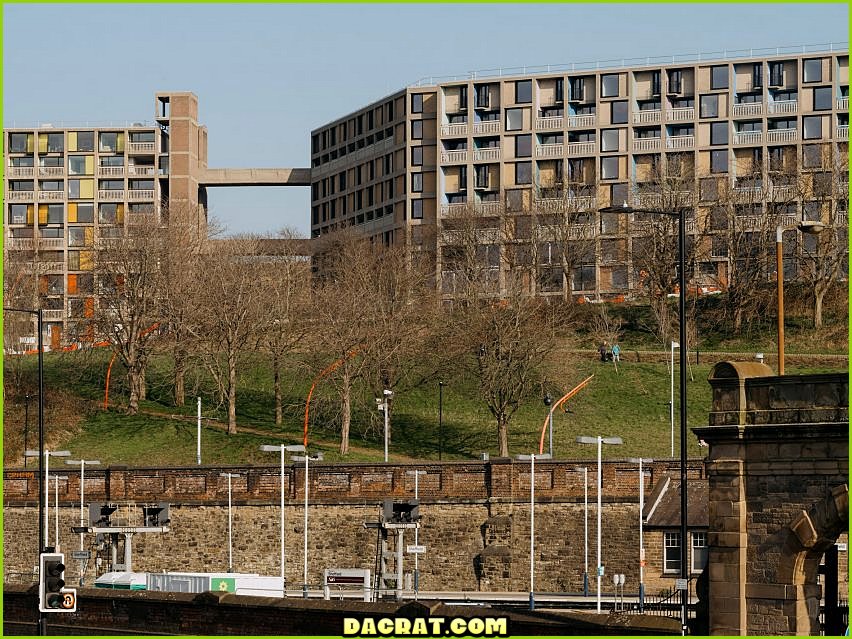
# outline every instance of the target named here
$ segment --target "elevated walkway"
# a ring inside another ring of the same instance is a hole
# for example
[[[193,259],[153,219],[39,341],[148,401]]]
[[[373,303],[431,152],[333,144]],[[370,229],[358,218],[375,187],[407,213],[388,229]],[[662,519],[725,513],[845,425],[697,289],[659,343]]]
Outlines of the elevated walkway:
[[[199,172],[198,179],[199,184],[204,187],[229,186],[311,186],[311,168],[231,168],[211,169],[207,168]]]

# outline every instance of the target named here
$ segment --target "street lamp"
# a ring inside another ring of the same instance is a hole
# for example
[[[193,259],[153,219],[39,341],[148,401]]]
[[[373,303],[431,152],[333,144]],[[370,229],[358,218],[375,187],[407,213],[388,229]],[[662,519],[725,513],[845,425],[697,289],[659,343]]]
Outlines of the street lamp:
[[[632,463],[638,463],[639,469],[639,568],[639,607],[640,613],[644,611],[644,577],[645,555],[643,532],[644,514],[643,516],[644,504],[644,481],[643,462],[653,462],[653,459],[644,458],[629,458],[628,461]]]
[[[68,476],[55,474],[53,477],[54,481],[54,539],[55,541],[54,548],[57,553],[61,552],[59,536],[59,480],[62,479],[68,480]]]
[[[42,506],[44,515],[42,520],[43,522],[43,529],[42,529],[44,548],[49,544],[49,459],[51,455],[55,457],[66,457],[70,456],[70,451],[54,451],[44,450],[42,456],[37,450],[26,450],[24,456],[33,457],[39,457],[43,462],[44,473],[43,476],[43,497]]]
[[[671,343],[670,370],[670,377],[671,381],[670,392],[670,414],[671,436],[671,457],[674,458],[674,348],[680,348],[680,343],[672,341]]]
[[[677,217],[678,221],[678,285],[679,289],[678,304],[679,330],[679,365],[680,469],[680,517],[681,563],[680,577],[685,584],[688,579],[687,522],[687,473],[686,469],[687,453],[687,397],[686,382],[687,360],[686,312],[685,308],[686,290],[685,229],[686,207],[677,207],[672,210],[658,210],[634,208],[624,202],[622,206],[613,206],[602,208],[599,212],[613,212],[658,214]],[[686,609],[686,599],[687,589],[684,594],[681,613],[682,630],[685,634],[687,624]]]
[[[444,384],[443,380],[438,382],[439,388],[439,414],[438,418],[439,432],[439,461],[443,460],[442,459],[443,439],[443,388]]]
[[[78,460],[64,460],[67,465],[79,465],[81,470],[80,473],[80,528],[85,527],[84,504],[85,465],[100,465],[100,460],[87,460],[82,458]],[[84,549],[84,533],[80,532],[79,537],[81,554]],[[79,584],[82,588],[83,584],[82,568],[86,565],[82,562]],[[85,560],[80,561],[85,563]]]
[[[534,590],[534,572],[535,562],[534,558],[535,520],[534,514],[535,494],[535,459],[551,459],[551,454],[531,454],[529,455],[517,455],[516,458],[520,461],[530,461],[530,581],[529,604],[530,611],[535,609]]]
[[[286,596],[285,555],[285,497],[284,476],[285,452],[300,452],[305,450],[304,445],[261,445],[260,450],[266,452],[280,452],[281,483],[280,506],[280,554],[282,589],[282,596]]]
[[[384,462],[388,463],[389,422],[389,401],[394,395],[393,391],[384,388],[382,398],[376,398],[377,409],[384,413]]]
[[[552,458],[553,450],[552,424],[553,416],[553,410],[550,410],[548,414],[549,443],[549,454]],[[549,393],[546,393],[543,399],[543,402],[546,407],[550,407],[553,402],[553,398],[551,397]]]
[[[419,505],[419,476],[427,474],[428,471],[424,470],[415,470],[411,471],[406,471],[406,475],[413,475],[415,482],[415,500],[417,500]],[[419,591],[419,551],[415,555],[414,585],[415,599],[416,601]],[[419,526],[415,528],[415,546],[419,546]]]
[[[580,436],[576,438],[576,442],[580,444],[597,444],[597,614],[601,613],[601,578],[603,574],[603,566],[601,556],[601,536],[602,482],[602,444],[619,445],[623,443],[621,437],[604,437],[598,436],[594,437],[584,436]]]
[[[784,330],[784,283],[783,260],[783,233],[785,227],[779,224],[776,229],[776,265],[777,299],[778,365],[778,375],[785,375]],[[825,226],[821,221],[801,221],[796,228],[805,234],[816,235],[824,230]]]
[[[308,508],[309,486],[309,461],[322,461],[323,457],[323,453],[319,452],[315,455],[291,456],[292,461],[296,462],[305,461],[305,480],[304,513],[304,523],[303,562],[303,583],[302,587],[303,593],[303,598],[308,598],[308,563],[307,559],[308,539]]]
[[[576,466],[574,470],[578,472],[582,471],[584,483],[584,566],[583,589],[584,596],[588,596],[588,487],[587,480],[588,468]]]
[[[225,472],[218,475],[222,477],[227,477],[228,481],[228,572],[233,573],[232,548],[232,484],[231,482],[232,478],[242,476],[242,473],[235,473]]]

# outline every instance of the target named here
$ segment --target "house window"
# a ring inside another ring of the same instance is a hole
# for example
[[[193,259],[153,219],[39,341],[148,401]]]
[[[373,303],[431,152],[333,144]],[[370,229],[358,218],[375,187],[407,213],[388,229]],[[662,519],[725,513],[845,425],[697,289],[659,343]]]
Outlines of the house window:
[[[416,146],[411,148],[412,154],[412,166],[423,166],[423,147]]]
[[[718,117],[718,95],[702,95],[700,98],[700,117],[705,118],[709,118]]]
[[[628,121],[628,101],[613,101],[611,104],[611,124],[626,124]]]
[[[601,179],[618,179],[619,173],[618,157],[605,157],[601,159]]]
[[[50,133],[46,135],[47,140],[46,152],[64,152],[64,133]]]
[[[420,120],[415,120],[411,122],[411,135],[412,139],[423,139],[423,122]]]
[[[754,63],[752,69],[752,89],[762,88],[763,85],[762,80],[763,63]]]
[[[9,152],[13,152],[17,153],[22,152],[27,152],[29,134],[25,133],[9,133]]]
[[[682,71],[678,70],[672,70],[668,72],[668,81],[669,93],[674,94],[678,94],[682,92]]]
[[[680,532],[664,532],[664,552],[663,561],[664,573],[679,573],[681,566],[681,553]]]
[[[803,168],[822,168],[822,145],[810,144],[802,146]]]
[[[822,59],[806,59],[803,64],[803,82],[822,82]]]
[[[531,162],[520,162],[515,164],[515,184],[530,184],[532,181],[532,167]]]
[[[692,543],[691,572],[702,572],[706,566],[708,557],[707,532],[691,532]]]
[[[818,139],[822,138],[822,116],[805,116],[803,119],[803,139]]]
[[[617,97],[619,94],[619,78],[618,74],[605,74],[601,76],[601,97]]]
[[[728,149],[721,149],[719,150],[711,150],[710,155],[711,173],[726,173],[728,170]]]
[[[584,82],[583,78],[569,78],[569,92],[571,100],[583,102],[584,98]]]
[[[784,67],[783,62],[769,62],[770,86],[783,86],[783,73]]]
[[[531,157],[532,135],[521,135],[515,137],[515,157]]]
[[[411,94],[411,113],[423,113],[423,94]]]
[[[523,109],[506,109],[506,131],[520,130],[523,126]]]
[[[115,152],[119,150],[119,133],[115,132],[101,132],[99,135],[99,151],[104,152]]]
[[[515,81],[515,101],[517,104],[528,103],[532,103],[532,81],[530,80]]]
[[[419,199],[411,200],[411,219],[423,219],[423,200]]]
[[[813,106],[814,110],[831,110],[833,105],[832,94],[832,87],[819,87],[813,89]]]
[[[725,89],[729,87],[728,78],[728,65],[712,66],[711,69],[711,89]]]
[[[412,173],[412,192],[418,193],[423,192],[423,173]]]
[[[605,129],[601,131],[601,151],[605,152],[610,151],[619,151],[619,129]]]
[[[710,125],[711,129],[710,134],[710,145],[727,145],[728,141],[728,122],[715,122]]]

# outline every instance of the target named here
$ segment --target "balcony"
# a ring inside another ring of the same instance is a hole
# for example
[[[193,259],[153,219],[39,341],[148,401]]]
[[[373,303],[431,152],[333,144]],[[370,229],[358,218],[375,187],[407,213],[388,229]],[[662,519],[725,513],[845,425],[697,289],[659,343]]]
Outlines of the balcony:
[[[502,206],[500,202],[483,202],[479,203],[442,204],[441,209],[441,213],[442,217],[447,217],[462,216],[471,212],[477,215],[492,215],[500,213]]]
[[[473,128],[473,134],[479,134],[500,133],[501,129],[501,122],[497,119],[492,121],[487,121],[474,123]]]
[[[500,158],[500,148],[495,148],[475,149],[473,153],[473,158],[474,162],[485,161],[498,161]]]
[[[668,136],[666,139],[666,149],[690,149],[694,148],[694,135],[683,135],[679,136]]]
[[[38,201],[62,201],[64,198],[64,191],[39,191],[38,196]]]
[[[842,111],[848,111],[848,96],[844,96],[836,99],[836,109]]]
[[[695,118],[695,111],[694,107],[682,107],[678,108],[671,108],[666,111],[666,122],[693,121]]]
[[[129,142],[127,145],[127,151],[130,153],[153,153],[155,150],[155,142]]]
[[[742,103],[733,105],[731,111],[733,117],[748,117],[761,116],[763,113],[763,103],[759,102],[753,103]]]
[[[38,242],[38,246],[40,250],[62,250],[65,246],[65,238],[39,238]]]
[[[534,203],[537,210],[541,213],[563,213],[594,210],[596,199],[594,196],[578,196],[566,195],[568,196],[550,198],[544,197],[535,198]]]
[[[137,201],[141,200],[145,201],[149,201],[154,199],[154,190],[128,190],[128,199]]]
[[[766,143],[791,142],[795,142],[798,138],[798,130],[789,128],[787,129],[780,129],[770,130],[766,132]]]
[[[459,123],[457,124],[445,124],[441,126],[441,135],[444,137],[463,137],[468,135],[469,127],[467,123]]]
[[[441,213],[442,217],[453,217],[461,215],[470,209],[471,205],[468,203],[462,203],[458,204],[443,204],[441,207]]]
[[[564,144],[546,144],[536,145],[536,157],[543,158],[559,158],[563,157],[564,149]]]
[[[98,190],[98,199],[111,201],[122,200],[124,199],[124,190]]]
[[[480,215],[498,215],[503,209],[501,202],[482,202],[474,205],[475,212]]]
[[[65,318],[64,314],[64,310],[60,309],[44,309],[43,312],[43,321],[60,321]]]
[[[7,191],[8,200],[11,202],[32,202],[34,199],[34,195],[33,191]]]
[[[446,164],[451,163],[466,163],[468,160],[468,150],[453,150],[451,151],[443,151],[441,154],[441,162]]]
[[[541,117],[536,119],[536,130],[543,130],[562,129],[564,125],[564,118],[561,116],[554,116],[552,117]]]
[[[633,124],[657,124],[661,122],[661,110],[641,110],[633,113]]]
[[[849,125],[837,125],[835,129],[835,138],[838,139],[844,139],[844,140],[848,139],[848,135]]]
[[[40,177],[61,177],[65,175],[65,169],[63,165],[59,167],[39,167],[39,173],[38,171]]]
[[[143,176],[152,176],[157,174],[157,168],[151,165],[129,165],[127,171],[128,169],[128,175]]]
[[[565,145],[568,156],[593,155],[595,151],[596,142],[573,142]]]
[[[660,150],[661,144],[661,139],[658,137],[654,137],[650,138],[634,138],[632,146],[633,151],[647,152],[650,151],[656,151]]]
[[[122,177],[124,174],[124,166],[99,166],[98,169],[98,175],[102,177]]]
[[[568,128],[583,128],[594,127],[596,123],[596,116],[593,114],[587,114],[583,115],[572,115],[567,118],[567,124]]]
[[[733,145],[760,145],[763,141],[763,131],[740,131],[738,132],[734,132],[733,137]]]
[[[767,105],[767,115],[782,114],[793,114],[797,113],[798,107],[798,100],[782,100],[784,101],[769,102]]]
[[[34,242],[33,238],[7,238],[5,241],[5,246],[11,250],[34,250]]]
[[[10,178],[33,177],[34,173],[34,167],[10,167],[7,169],[7,173]]]
[[[797,195],[797,189],[792,185],[773,185],[771,189],[771,196],[773,201],[778,202],[784,202],[794,200]]]

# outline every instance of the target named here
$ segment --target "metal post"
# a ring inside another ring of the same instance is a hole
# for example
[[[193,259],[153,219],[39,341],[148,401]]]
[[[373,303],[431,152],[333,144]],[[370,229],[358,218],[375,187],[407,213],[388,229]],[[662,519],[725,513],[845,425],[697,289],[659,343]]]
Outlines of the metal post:
[[[601,532],[602,472],[601,466],[602,458],[602,437],[598,436],[597,439],[597,594],[596,611],[599,615],[601,611],[601,570],[602,566],[601,553]]]
[[[588,525],[588,495],[587,472],[587,467],[583,467],[584,477],[584,596],[588,596],[588,562],[589,554]]]
[[[549,453],[552,458],[553,452],[553,432],[552,428],[553,414],[553,409],[551,409],[549,413]]]
[[[640,613],[644,612],[644,577],[645,555],[643,539],[643,524],[644,492],[643,460],[640,456],[639,461],[639,550],[640,562],[639,569],[639,609]]]
[[[85,526],[84,513],[84,493],[85,471],[85,459],[81,459],[80,493],[80,524],[81,528]],[[80,532],[79,536],[80,546],[80,551],[84,551],[84,533]],[[83,585],[82,573],[80,579],[80,585]]]
[[[24,451],[28,450],[28,407],[30,395],[26,393],[25,398],[25,414],[24,437]],[[27,464],[28,460],[26,456],[24,456],[24,466],[26,470]]]
[[[228,476],[228,543],[229,541],[228,550],[228,554],[229,558],[228,563],[228,572],[233,572],[232,551],[232,494],[231,490],[232,486],[231,481],[232,475],[229,471]]]
[[[54,479],[55,490],[54,517],[54,535],[55,545],[54,543],[55,552],[61,552],[59,537],[59,511],[58,507],[59,485],[59,476],[55,474]]]
[[[399,528],[396,530],[397,536],[396,571],[396,582],[395,597],[396,601],[402,601],[402,590],[403,586],[402,582],[403,578],[403,528]]]
[[[685,240],[685,210],[680,208],[678,220],[679,272],[679,286],[680,290],[679,301],[679,336],[680,348],[679,352],[680,398],[680,444],[681,518],[680,526],[681,538],[681,579],[688,580],[687,495],[688,488],[686,463],[687,459],[687,407],[686,374],[687,370],[686,313],[685,309],[686,289]],[[682,633],[687,634],[687,607],[688,585],[687,580],[687,590],[683,592],[681,617],[682,623]]]
[[[285,448],[282,444],[280,447],[280,537],[280,558],[282,589],[282,595],[286,597],[285,553],[285,486],[284,482],[285,478]]]
[[[534,553],[535,519],[534,514],[535,492],[535,453],[530,456],[530,542],[530,582],[529,605],[530,610],[535,610],[534,587],[534,564],[535,566]]]
[[[671,385],[670,392],[670,415],[671,437],[671,457],[674,458],[674,430],[675,432],[674,423],[675,423],[674,418],[674,349],[677,342],[671,341],[671,354],[670,361],[671,365],[670,374]]]
[[[305,483],[304,514],[304,531],[303,554],[303,598],[308,598],[308,564],[307,560],[308,540],[308,499],[309,483],[308,479],[309,465],[309,455],[306,449],[305,454]]]
[[[43,312],[41,308],[36,310],[37,322],[38,372],[39,401],[38,410],[39,442],[39,481],[43,481],[43,472],[45,464],[44,449],[44,386],[43,337]],[[38,621],[38,634],[43,637],[47,634],[45,613],[40,611]],[[39,521],[39,552],[44,551],[46,543],[42,522]],[[39,514],[41,519],[44,505],[40,505]],[[43,493],[40,486],[39,495]]]
[[[388,397],[386,393],[383,396],[384,429],[384,462],[387,463],[388,461],[388,437],[389,433],[388,412]]]
[[[779,225],[776,230],[776,249],[777,309],[777,322],[778,342],[777,346],[778,360],[778,375],[785,375],[784,330],[784,286],[783,263],[783,227]]]
[[[49,461],[50,451],[45,449],[44,454],[44,512],[44,523],[43,536],[46,547],[50,543],[49,536]]]
[[[414,585],[415,595],[416,600],[419,589],[419,552],[415,554]],[[415,500],[419,501],[419,471],[415,470],[414,472],[415,482]],[[419,527],[415,527],[415,546],[419,545]]]
[[[442,460],[443,438],[443,432],[442,405],[443,385],[444,385],[443,381],[439,381],[439,461]]]
[[[197,465],[201,465],[201,399],[199,396],[197,399],[197,453],[196,455]]]

